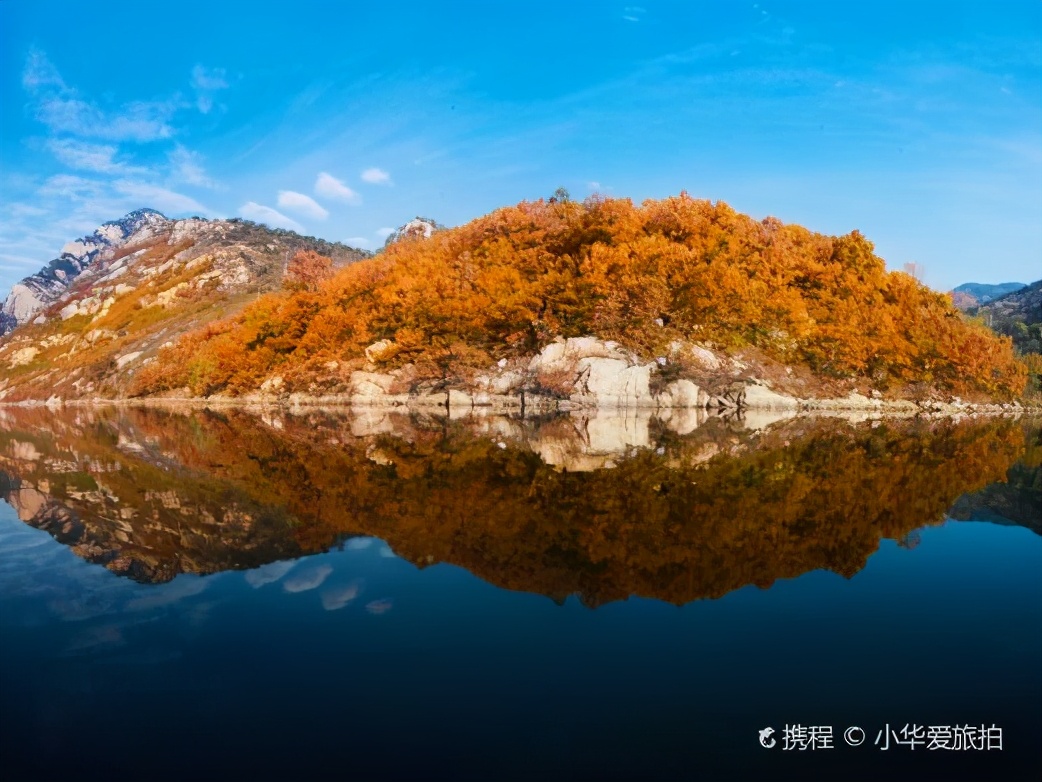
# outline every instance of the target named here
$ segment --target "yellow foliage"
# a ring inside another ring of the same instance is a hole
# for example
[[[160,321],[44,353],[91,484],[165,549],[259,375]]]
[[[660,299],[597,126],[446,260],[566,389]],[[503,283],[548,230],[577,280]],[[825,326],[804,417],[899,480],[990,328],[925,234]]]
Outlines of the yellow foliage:
[[[554,337],[592,334],[617,341],[649,357],[674,339],[686,339],[728,347],[754,346],[781,362],[806,365],[823,377],[864,379],[883,389],[922,382],[949,393],[1010,398],[1021,393],[1028,373],[1013,355],[1009,341],[964,321],[947,297],[933,292],[901,272],[888,273],[868,240],[857,232],[833,238],[770,218],[759,222],[726,206],[681,195],[636,206],[627,199],[590,199],[584,203],[521,202],[427,239],[398,241],[376,258],[361,261],[298,290],[266,297],[231,321],[191,334],[137,385],[138,394],[189,385],[195,393],[246,392],[277,366],[302,368],[317,356],[358,360],[367,344],[385,338],[399,345],[391,363],[459,364],[458,356],[501,358],[535,352]]]

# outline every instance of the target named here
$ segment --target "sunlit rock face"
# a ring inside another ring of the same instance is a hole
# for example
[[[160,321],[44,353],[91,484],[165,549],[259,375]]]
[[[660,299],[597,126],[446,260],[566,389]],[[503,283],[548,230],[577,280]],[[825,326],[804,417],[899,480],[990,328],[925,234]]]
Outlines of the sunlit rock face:
[[[141,209],[132,212],[120,219],[103,224],[93,234],[67,243],[62,249],[58,257],[49,262],[44,268],[13,286],[0,311],[0,336],[30,320],[39,312],[57,301],[75,280],[98,261],[121,247],[146,242],[161,232],[169,229],[171,221],[159,212],[151,209]]]
[[[435,232],[446,229],[443,225],[430,218],[418,216],[393,231],[387,238],[384,246],[388,246],[399,240],[409,238],[430,238]]]

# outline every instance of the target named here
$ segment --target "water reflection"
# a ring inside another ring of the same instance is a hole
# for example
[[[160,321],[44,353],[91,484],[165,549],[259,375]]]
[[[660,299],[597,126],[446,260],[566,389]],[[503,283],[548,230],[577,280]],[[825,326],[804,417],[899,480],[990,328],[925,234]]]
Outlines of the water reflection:
[[[359,548],[376,545],[421,567],[440,562],[455,564],[498,586],[563,600],[574,593],[589,607],[637,595],[680,604],[824,568],[849,578],[863,567],[883,538],[914,542],[916,529],[953,517],[978,518],[984,507],[997,519],[1038,529],[1039,435],[1037,427],[1013,420],[851,421],[816,418],[744,422],[720,420],[664,421],[644,416],[574,416],[532,421],[493,417],[462,421],[412,417],[379,411],[267,413],[112,408],[64,410],[8,409],[0,414],[0,492],[25,523],[45,530],[80,556],[141,583],[167,582],[179,574],[249,569],[245,580],[255,588],[278,582],[287,594],[318,590],[324,609],[337,610],[360,598],[360,583],[325,585],[332,568],[296,558],[336,547]],[[393,602],[375,594],[364,609],[377,616],[393,609]],[[83,615],[98,607],[71,605],[55,609]],[[177,580],[184,589],[204,589],[204,580]]]

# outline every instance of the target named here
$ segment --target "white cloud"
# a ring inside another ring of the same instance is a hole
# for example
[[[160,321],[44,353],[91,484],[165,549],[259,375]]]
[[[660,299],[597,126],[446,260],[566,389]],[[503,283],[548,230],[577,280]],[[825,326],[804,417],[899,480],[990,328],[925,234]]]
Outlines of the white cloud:
[[[42,265],[39,258],[35,258],[7,253],[0,253],[0,259],[8,264],[5,268],[12,269],[22,266],[40,267]]]
[[[56,68],[42,51],[32,49],[28,55],[25,68],[23,72],[22,83],[27,90],[34,92],[43,87],[54,87],[60,90],[65,90],[66,86]]]
[[[386,171],[376,167],[372,167],[365,170],[361,173],[361,179],[367,183],[376,184],[392,184],[390,176]]]
[[[345,242],[348,246],[365,248],[372,244],[371,240],[365,237],[350,237],[345,240]]]
[[[114,112],[104,110],[94,103],[81,97],[76,90],[66,84],[58,71],[43,52],[33,49],[28,55],[22,77],[23,86],[35,100],[32,107],[37,119],[55,132],[111,140],[151,141],[172,136],[174,132],[169,122],[174,113],[184,105],[179,99],[173,98],[163,101],[142,101],[127,103]]]
[[[104,183],[96,180],[92,180],[73,175],[62,174],[49,177],[38,190],[38,195],[46,197],[62,197],[77,200],[96,197],[101,194],[105,187]]]
[[[395,229],[388,227],[381,227],[375,232],[377,236],[384,239],[394,233]]]
[[[188,212],[199,215],[211,214],[211,211],[190,197],[159,186],[143,182],[131,180],[118,180],[112,184],[114,189],[125,196],[137,200],[137,208],[144,207],[155,208],[164,213],[183,213]]]
[[[178,144],[173,151],[169,153],[169,158],[172,174],[175,179],[184,183],[211,189],[220,189],[220,184],[208,176],[201,163],[202,157],[197,153],[189,150]]]
[[[209,69],[199,63],[192,69],[192,86],[197,89],[210,91],[224,89],[228,88],[228,83],[226,79],[226,71],[222,68],[215,68]]]
[[[8,210],[13,216],[19,217],[30,216],[28,217],[41,216],[47,214],[47,210],[33,205],[14,202],[6,205]]]
[[[115,146],[93,144],[72,139],[52,139],[47,142],[48,149],[63,163],[75,169],[113,174],[140,173],[143,169],[118,162],[113,159],[119,149]]]
[[[597,181],[589,181],[587,184],[587,188],[592,191],[599,191],[601,188],[601,183]]]
[[[362,202],[361,196],[336,178],[325,172],[321,172],[316,179],[314,190],[317,195],[323,196],[329,198],[342,200],[352,204],[357,205]]]
[[[294,220],[272,208],[250,201],[240,207],[239,212],[241,216],[253,221],[266,224],[272,227],[284,228],[301,233],[305,232],[303,227]]]
[[[168,121],[179,106],[175,101],[126,103],[118,114],[109,115],[94,104],[73,97],[51,96],[43,99],[36,105],[36,118],[55,132],[69,133],[74,135],[112,140],[148,141],[169,138],[175,134]]]
[[[229,84],[226,78],[226,71],[222,68],[208,68],[198,63],[192,70],[191,84],[197,95],[196,106],[201,113],[206,114],[210,112],[214,105],[213,93],[228,88]]]
[[[292,191],[279,191],[278,200],[278,206],[301,215],[315,219],[324,220],[329,216],[329,212],[313,199],[306,195]]]

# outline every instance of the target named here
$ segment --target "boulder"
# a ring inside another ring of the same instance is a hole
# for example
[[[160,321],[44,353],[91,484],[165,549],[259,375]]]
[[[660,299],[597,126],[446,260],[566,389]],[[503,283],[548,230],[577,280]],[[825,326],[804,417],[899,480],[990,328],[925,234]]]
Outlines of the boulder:
[[[787,411],[793,411],[799,409],[799,400],[778,393],[765,386],[759,385],[747,385],[744,390],[744,407],[762,410]]]
[[[367,361],[375,363],[388,359],[394,354],[396,346],[394,342],[389,340],[384,339],[370,345],[365,350],[365,356]]]
[[[690,380],[683,379],[672,382],[668,385],[663,393],[654,398],[659,408],[667,409],[674,408],[691,409],[699,407],[699,403],[701,396],[699,387]]]
[[[652,365],[640,366],[630,366],[625,360],[614,358],[581,358],[578,363],[578,375],[575,385],[576,393],[571,397],[572,401],[587,406],[611,408],[653,407],[656,403],[650,391],[650,381]]]

